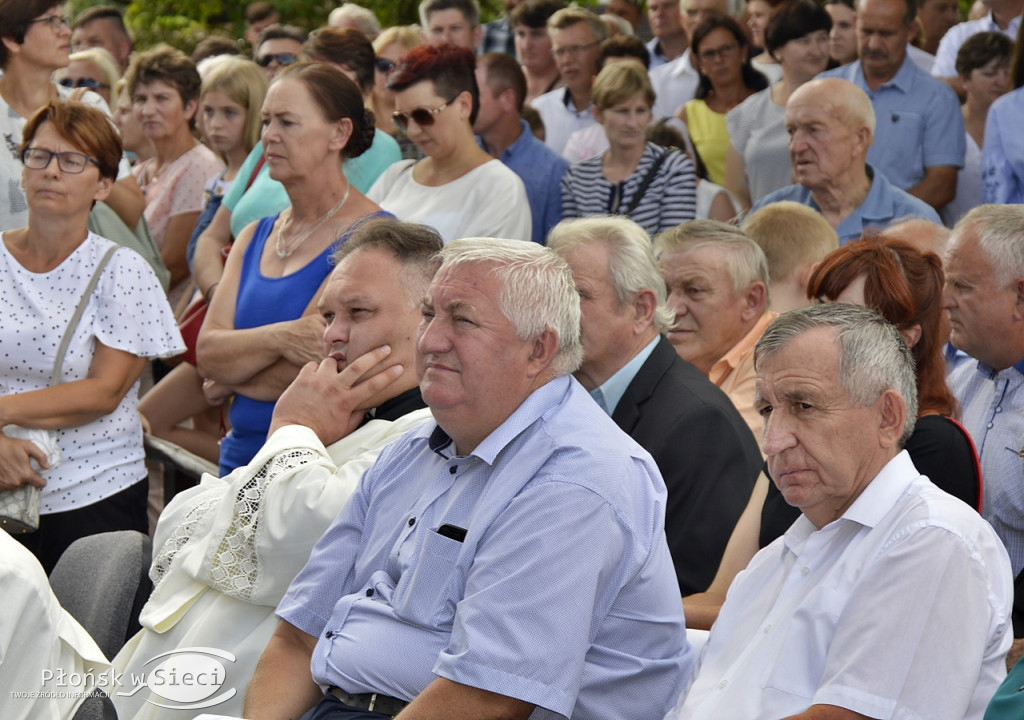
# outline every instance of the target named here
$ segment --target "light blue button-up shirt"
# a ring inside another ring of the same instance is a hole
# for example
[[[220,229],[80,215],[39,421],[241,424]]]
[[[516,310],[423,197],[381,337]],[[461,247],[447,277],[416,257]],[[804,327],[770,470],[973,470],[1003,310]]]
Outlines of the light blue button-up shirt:
[[[501,154],[500,160],[518,175],[524,184],[532,215],[532,241],[544,245],[548,232],[562,219],[561,180],[570,163],[535,137],[525,120],[520,119],[521,136]],[[487,150],[481,138],[477,137],[478,145]]]
[[[884,228],[894,220],[911,217],[924,219],[942,225],[936,210],[925,202],[895,187],[869,164],[865,168],[872,185],[864,201],[849,215],[844,219],[836,229],[841,244],[857,239],[869,228]],[[802,185],[795,184],[771,193],[754,204],[753,211],[770,203],[789,199],[821,211],[814,201],[810,190]]]
[[[894,77],[876,90],[869,89],[859,60],[823,73],[818,77],[838,77],[850,81],[866,92],[872,103],[877,118],[874,139],[866,161],[883,173],[892,184],[904,190],[911,188],[923,178],[926,168],[937,166],[963,167],[966,149],[965,129],[959,101],[953,90],[942,81],[925,74],[908,55]]]
[[[1024,88],[1018,88],[997,99],[990,108],[986,122],[984,146],[982,152],[981,190],[984,203],[1009,204],[1024,203],[1024,135],[1019,124],[1024,116]]]
[[[351,500],[318,544],[277,610],[282,618],[319,639],[311,661],[314,681],[356,693],[377,692],[412,700],[437,676],[538,705],[533,718],[569,717],[583,719],[662,718],[690,674],[694,654],[687,644],[677,582],[664,535],[666,489],[652,458],[602,413],[575,379],[561,377],[538,389],[467,457],[456,457],[451,439],[432,422],[388,447],[363,477]]]
[[[961,404],[962,423],[971,434],[981,459],[983,482],[983,515],[993,526],[1009,553],[1014,577],[1024,568],[1024,358],[1015,365],[998,372],[979,362],[966,362],[949,376],[949,386]]]

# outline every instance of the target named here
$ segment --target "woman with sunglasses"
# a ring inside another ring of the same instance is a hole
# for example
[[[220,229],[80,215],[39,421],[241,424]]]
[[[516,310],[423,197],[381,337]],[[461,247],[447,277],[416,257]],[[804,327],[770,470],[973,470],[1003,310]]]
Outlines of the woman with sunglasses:
[[[0,491],[31,483],[42,488],[39,531],[21,537],[49,572],[69,543],[88,534],[132,528],[146,534],[148,482],[137,403],[139,379],[148,358],[172,355],[184,348],[165,295],[153,271],[140,255],[88,231],[86,223],[93,203],[105,199],[115,179],[122,153],[118,132],[104,113],[79,103],[56,100],[37,111],[24,127],[24,139],[17,151],[23,164],[21,180],[29,210],[27,226],[0,234],[0,378],[0,424],[54,431],[61,461],[50,468],[42,451],[32,443],[0,434]],[[50,382],[58,351],[81,297],[85,303],[64,357],[62,375]],[[100,264],[110,249],[115,249],[104,267]],[[94,275],[99,281],[88,295]]]
[[[959,413],[956,400],[946,384],[943,354],[943,323],[942,294],[945,279],[940,258],[932,252],[922,252],[908,243],[883,236],[852,241],[827,255],[809,278],[807,297],[818,302],[846,302],[875,309],[898,329],[913,354],[916,367],[919,411],[914,430],[905,447],[918,470],[946,491],[980,512],[981,488],[980,463],[968,433],[950,418]],[[687,627],[709,629],[718,613],[733,578],[744,569],[756,552],[783,534],[799,516],[799,509],[788,505],[771,479],[764,473],[758,479],[748,505],[734,529],[714,581],[706,592],[684,598]]]
[[[695,97],[680,109],[678,116],[687,126],[693,146],[707,170],[709,180],[718,185],[725,186],[725,170],[729,135],[726,123],[726,114],[755,92],[765,89],[768,83],[764,75],[754,69],[750,64],[747,40],[738,22],[727,16],[713,15],[697,26],[691,41],[691,56],[700,76]]]
[[[57,0],[0,0],[0,134],[7,142],[7,152],[0,152],[0,178],[6,190],[0,195],[0,230],[25,226],[28,221],[28,207],[17,181],[21,173],[21,165],[15,149],[22,139],[22,129],[27,119],[53,99],[69,99],[74,94],[75,99],[109,114],[109,108],[101,97],[90,90],[75,89],[59,85],[52,80],[53,73],[69,64],[71,32],[70,23]],[[105,200],[128,228],[135,228],[142,216],[144,205],[143,195],[131,172],[129,163],[125,160],[119,167],[117,180]]]
[[[56,73],[56,78],[59,85],[68,88],[82,88],[93,91],[102,97],[111,111],[116,105],[113,95],[114,88],[120,77],[114,58],[108,51],[100,47],[95,47],[72,53],[69,58],[69,65]]]
[[[249,462],[265,441],[275,401],[307,362],[323,360],[323,321],[315,306],[330,270],[329,255],[363,219],[381,214],[380,208],[357,190],[345,176],[342,161],[359,156],[371,146],[375,129],[357,86],[338,69],[323,63],[300,62],[282,69],[270,85],[261,112],[263,123],[262,142],[270,177],[284,185],[290,204],[288,209],[252,224],[240,233],[231,250],[198,339],[197,358],[207,397],[216,403],[233,394],[229,417],[232,431],[221,441],[220,476]]]
[[[417,162],[403,161],[392,165],[370,189],[368,196],[401,220],[425,224],[435,228],[446,242],[463,237],[492,237],[530,241],[532,225],[531,214],[523,183],[517,175],[499,160],[491,158],[477,143],[472,129],[479,107],[474,54],[469,50],[449,44],[420,46],[410,51],[389,78],[388,85],[395,93],[394,121],[427,157]]]
[[[420,160],[423,156],[416,146],[395,124],[392,117],[394,110],[394,95],[387,85],[388,78],[398,64],[411,49],[423,43],[423,36],[420,27],[414,25],[387,28],[373,40],[373,48],[375,55],[375,82],[373,92],[368,105],[374,114],[377,128],[395,138],[400,147],[403,159]]]

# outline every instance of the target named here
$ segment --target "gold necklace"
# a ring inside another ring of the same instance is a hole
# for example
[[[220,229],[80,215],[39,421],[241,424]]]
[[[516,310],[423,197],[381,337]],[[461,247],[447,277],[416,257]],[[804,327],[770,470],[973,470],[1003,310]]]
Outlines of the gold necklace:
[[[283,237],[283,222],[279,226],[276,234],[275,245],[277,254],[280,259],[284,259],[290,255],[296,250],[314,233],[335,215],[345,204],[349,196],[352,183],[348,183],[342,198],[336,205],[313,226],[302,234],[296,239],[290,242],[285,241]]]

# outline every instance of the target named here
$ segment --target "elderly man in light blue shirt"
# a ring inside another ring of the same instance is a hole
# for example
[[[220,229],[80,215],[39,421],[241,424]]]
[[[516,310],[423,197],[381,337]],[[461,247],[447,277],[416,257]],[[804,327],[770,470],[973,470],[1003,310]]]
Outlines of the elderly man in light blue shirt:
[[[944,305],[950,314],[952,343],[977,361],[963,363],[949,376],[949,385],[961,404],[963,425],[970,431],[980,456],[984,481],[983,516],[992,524],[1009,553],[1014,576],[1020,576],[1024,567],[1024,374],[1024,207],[1017,205],[982,205],[969,212],[955,227],[946,250]],[[1015,637],[1024,638],[1024,597],[1015,597]],[[1024,651],[1024,640],[1014,643]]]
[[[867,228],[883,228],[895,220],[914,216],[940,225],[939,215],[929,205],[894,186],[865,159],[872,144],[875,121],[872,105],[864,92],[848,81],[837,78],[818,78],[800,87],[791,96],[786,105],[786,126],[790,135],[789,148],[796,184],[771,193],[754,204],[754,211],[770,203],[786,200],[795,201],[818,210],[836,231],[841,244],[860,237]]]
[[[652,458],[617,428],[569,374],[581,363],[579,299],[568,266],[552,252],[535,244],[476,239],[453,241],[442,252],[442,264],[423,302],[416,362],[421,391],[436,421],[392,444],[364,475],[352,499],[316,547],[277,610],[283,620],[261,659],[246,699],[245,716],[254,720],[294,716],[315,704],[304,718],[463,718],[594,718],[662,717],[689,674],[694,656],[686,641],[677,584],[664,533],[666,490]]]
[[[839,77],[850,81],[866,92],[872,103],[877,121],[874,142],[866,159],[894,185],[923,200],[938,210],[955,196],[957,172],[964,164],[966,144],[963,118],[956,95],[947,85],[921,71],[907,54],[907,42],[916,30],[916,0],[858,0],[857,12],[859,60],[831,71],[823,72],[822,77]]]

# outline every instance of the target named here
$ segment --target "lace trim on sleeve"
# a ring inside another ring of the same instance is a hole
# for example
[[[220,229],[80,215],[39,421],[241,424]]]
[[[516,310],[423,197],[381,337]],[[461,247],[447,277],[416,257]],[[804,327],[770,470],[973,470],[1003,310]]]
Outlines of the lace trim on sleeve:
[[[226,594],[246,601],[250,600],[254,589],[260,580],[260,560],[256,547],[256,539],[260,529],[262,499],[267,487],[276,479],[318,459],[319,455],[312,450],[294,449],[274,456],[239,489],[234,501],[232,520],[212,555],[210,566],[211,586]]]
[[[151,565],[150,576],[154,584],[154,588],[160,584],[170,569],[174,559],[178,553],[188,542],[194,534],[196,529],[205,518],[212,508],[219,504],[220,497],[207,497],[198,502],[195,506],[188,511],[184,519],[174,530],[159,550]]]

